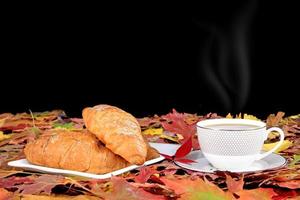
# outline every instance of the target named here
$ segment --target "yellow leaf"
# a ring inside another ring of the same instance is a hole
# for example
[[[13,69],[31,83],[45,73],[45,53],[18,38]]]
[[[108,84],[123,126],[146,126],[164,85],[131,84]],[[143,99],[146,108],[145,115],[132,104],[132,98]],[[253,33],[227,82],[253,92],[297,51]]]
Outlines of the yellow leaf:
[[[240,112],[237,116],[237,113],[235,118],[242,119],[242,114]]]
[[[280,134],[277,132],[273,131],[269,133],[268,138],[270,140],[277,138]]]
[[[178,141],[182,136],[179,134],[178,134],[174,137],[163,134],[163,128],[149,128],[151,129],[144,130],[142,133],[146,135],[157,136],[158,136],[163,139],[167,139],[175,142],[179,142]]]
[[[230,114],[232,113],[228,113],[226,116],[226,118],[232,119],[234,117]]]
[[[243,117],[243,119],[255,120],[259,120],[256,116],[252,115],[249,115],[245,113]]]
[[[293,145],[293,142],[292,142],[288,140],[284,140],[282,144],[275,152],[276,153],[278,153],[282,151],[287,149]],[[263,149],[264,151],[268,151],[272,149],[274,146],[278,144],[278,142],[274,142],[276,143],[265,144],[263,145]]]
[[[162,135],[163,133],[163,128],[149,128],[151,129],[144,130],[142,133],[146,135]]]
[[[183,140],[185,138],[180,134],[176,134],[178,138],[178,140]]]
[[[247,114],[245,112],[242,116],[242,113],[238,113],[240,114],[236,114],[235,118],[242,119],[257,120],[259,120],[256,116]],[[226,117],[226,118],[231,119],[234,117],[230,114],[232,113],[228,113]]]
[[[4,134],[1,130],[0,132],[0,141],[7,139],[11,137],[11,134],[8,135]]]
[[[300,118],[300,114],[296,115],[295,115],[288,117],[291,119],[296,119]]]
[[[161,136],[160,134],[160,138],[166,139],[176,142],[178,142],[178,138],[176,138],[169,136],[165,135],[162,134]]]

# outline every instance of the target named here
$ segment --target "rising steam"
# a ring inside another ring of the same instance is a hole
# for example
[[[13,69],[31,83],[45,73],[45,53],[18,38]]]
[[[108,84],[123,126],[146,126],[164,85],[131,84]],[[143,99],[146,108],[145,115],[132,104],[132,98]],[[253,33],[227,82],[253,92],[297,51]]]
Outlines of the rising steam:
[[[200,68],[201,78],[204,79],[210,88],[216,95],[225,111],[239,111],[246,105],[250,90],[251,74],[249,63],[248,43],[249,41],[249,30],[256,6],[256,1],[250,1],[236,14],[226,30],[222,29],[216,25],[209,25],[205,27],[205,30],[209,32],[210,36],[206,43],[204,50],[201,54],[200,61]],[[202,28],[204,24],[200,24]]]

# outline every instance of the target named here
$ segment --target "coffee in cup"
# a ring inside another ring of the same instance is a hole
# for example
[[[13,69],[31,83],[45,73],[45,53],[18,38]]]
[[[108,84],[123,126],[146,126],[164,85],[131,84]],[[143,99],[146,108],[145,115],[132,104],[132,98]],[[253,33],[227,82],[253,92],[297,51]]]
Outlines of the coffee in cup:
[[[213,166],[220,170],[242,170],[251,165],[254,161],[259,160],[267,156],[279,148],[284,139],[284,133],[280,128],[274,127],[267,129],[265,123],[261,121],[244,119],[225,119],[210,119],[201,121],[197,123],[197,133],[202,153]],[[261,152],[264,142],[267,138],[269,133],[276,130],[280,135],[280,140],[274,148],[267,152]]]

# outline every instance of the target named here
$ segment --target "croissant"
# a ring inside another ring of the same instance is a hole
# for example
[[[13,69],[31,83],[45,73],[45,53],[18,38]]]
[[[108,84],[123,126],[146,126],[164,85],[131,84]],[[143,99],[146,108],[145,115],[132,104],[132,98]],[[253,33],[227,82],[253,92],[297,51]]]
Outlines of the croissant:
[[[140,165],[144,163],[146,159],[148,149],[150,150],[147,145],[145,140],[143,138],[139,124],[135,118],[130,114],[116,107],[108,105],[97,105],[99,106],[89,107],[84,109],[82,115],[83,113],[83,119],[86,126],[89,131],[96,135],[99,140],[104,143],[106,147],[116,154],[120,155],[122,157],[130,163]]]
[[[100,143],[98,139],[92,134],[86,130],[80,131],[73,131],[62,129],[53,129],[47,131],[34,141],[27,144],[24,150],[25,155],[28,161],[31,163],[43,166],[86,172],[100,174],[111,172],[125,167],[129,165],[129,163],[121,157],[117,155]]]

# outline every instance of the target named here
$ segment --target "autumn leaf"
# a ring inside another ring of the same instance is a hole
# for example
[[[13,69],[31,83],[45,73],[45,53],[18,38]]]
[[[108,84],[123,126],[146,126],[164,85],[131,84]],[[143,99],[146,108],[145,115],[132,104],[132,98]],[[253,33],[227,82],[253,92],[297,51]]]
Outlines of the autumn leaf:
[[[1,128],[0,126],[0,131],[9,131],[7,130],[14,131],[21,131],[28,127],[29,126],[25,124],[21,124],[11,125],[12,126],[4,124]]]
[[[189,154],[191,152],[192,148],[192,137],[190,136],[177,150],[175,154],[175,158],[182,158]]]
[[[141,118],[137,118],[137,120],[139,123],[142,129],[145,129],[143,128],[147,129],[151,127],[160,127],[161,125],[160,126],[161,117],[157,115],[152,116],[154,117],[147,117]]]
[[[277,195],[272,188],[260,188],[256,189],[248,190],[243,190],[237,193],[235,193],[239,196],[239,200],[271,200],[272,198],[273,197]]]
[[[173,108],[173,112],[163,116],[161,117],[167,121],[161,122],[161,123],[164,129],[171,132],[181,134],[183,137],[182,143],[183,143],[191,137],[192,137],[193,148],[195,149],[199,149],[199,145],[198,141],[196,137],[194,137],[196,134],[196,123],[192,124],[187,124],[185,120],[185,115],[181,113],[179,113],[174,109]]]
[[[289,167],[294,167],[296,163],[300,161],[300,155],[293,155],[293,160],[289,165]]]
[[[16,187],[17,185],[30,184],[34,182],[32,178],[28,177],[24,177],[10,176],[11,177],[4,178],[0,178],[0,188],[4,188],[9,189]]]
[[[229,191],[233,193],[236,193],[243,190],[244,182],[244,176],[242,175],[239,180],[234,180],[229,174],[225,174],[226,178],[226,184]]]
[[[4,188],[0,188],[0,200],[6,200],[11,199],[11,198],[13,194],[14,193],[9,192],[5,189]]]
[[[300,189],[300,181],[299,179],[297,180],[293,180],[281,182],[277,182],[276,185],[279,185],[277,186],[282,187],[292,189]]]
[[[180,134],[173,134],[174,136],[167,135],[166,132],[164,132],[163,128],[151,128],[144,130],[142,133],[145,135],[154,136],[158,136],[160,138],[165,139],[178,143],[178,142],[180,138],[177,136]]]
[[[276,115],[276,117],[274,114],[270,114],[267,119],[266,121],[267,125],[267,126],[271,127],[274,126],[278,126],[280,121],[281,121],[283,117],[285,114],[284,112],[278,112]]]
[[[183,114],[179,113],[174,109],[173,108],[173,112],[163,116],[163,119],[167,120],[166,122],[162,122],[162,125],[165,130],[172,132],[181,134],[184,138],[184,139],[188,139],[191,135],[195,134],[196,131],[195,124],[191,125],[189,125],[185,122]]]
[[[231,119],[234,117],[230,114],[232,113],[228,113],[226,116],[226,118]]]
[[[295,200],[294,196],[295,197],[299,196],[298,195],[296,191],[294,190],[276,190],[276,193],[279,194],[271,199],[274,200],[293,200],[293,199]]]
[[[196,161],[194,161],[189,159],[183,158],[191,152],[192,148],[192,138],[190,137],[179,147],[174,155],[172,155],[160,154],[163,156],[168,160],[172,161],[176,161],[184,163],[191,163]]]
[[[189,159],[183,158],[191,152],[192,148],[192,139],[191,137],[187,139],[177,150],[174,156],[174,160],[179,162],[186,163],[191,163],[196,161],[194,161]]]
[[[52,196],[38,195],[20,195],[20,200],[99,200],[99,198],[94,196],[84,195],[73,196],[63,195]]]
[[[57,128],[68,129],[75,129],[74,124],[73,122],[68,122],[70,123],[55,123],[53,124],[53,128]]]
[[[243,119],[255,120],[259,121],[261,120],[256,117],[257,116],[247,114],[245,113],[243,117]]]
[[[39,194],[44,193],[50,195],[53,188],[58,185],[63,184],[64,184],[65,180],[63,176],[54,175],[50,175],[44,174],[35,179],[33,183],[29,184],[22,184],[15,187],[19,189],[15,192],[17,193],[28,194]]]
[[[240,113],[234,118],[237,118],[242,119],[240,118],[244,119],[255,120],[261,120],[256,117],[257,116],[251,115],[244,113],[242,117],[242,114]],[[228,113],[226,116],[226,118],[231,119],[233,119],[233,115],[232,117],[231,113]]]
[[[287,149],[291,147],[292,145],[293,147],[293,142],[292,142],[288,140],[284,140],[282,144],[280,145],[278,149],[275,150],[275,153],[278,153]],[[264,144],[263,146],[263,150],[265,151],[269,151],[279,143],[280,142],[274,142],[276,143],[272,143]]]
[[[164,177],[160,178],[165,184],[165,186],[169,188],[174,190],[176,194],[180,195],[179,199],[186,200],[197,200],[201,199],[210,200],[208,199],[217,200],[230,200],[234,199],[231,193],[225,192],[222,190],[217,186],[211,183],[205,181],[199,178],[192,180],[189,178],[178,179],[169,177],[170,178]]]
[[[8,139],[13,135],[11,134],[4,134],[1,130],[0,132],[0,141],[7,139]]]
[[[132,185],[122,178],[118,177],[112,177],[111,181],[113,186],[112,191],[103,193],[104,197],[104,199],[111,200],[137,200],[165,200],[164,196],[160,195],[155,195],[145,191],[144,189],[136,187]]]
[[[141,132],[146,135],[153,135],[151,136],[155,135],[158,135],[159,136],[163,134],[163,129],[161,128],[151,128],[147,129]]]
[[[158,172],[157,171],[149,167],[143,166],[145,167],[141,167],[140,170],[139,175],[135,177],[135,182],[142,183],[146,183],[149,178],[154,174]]]

